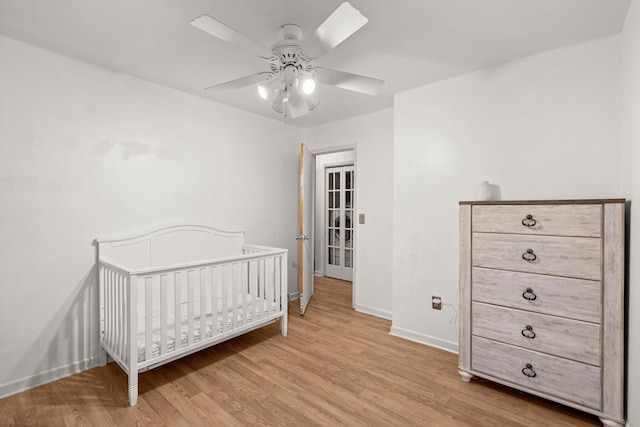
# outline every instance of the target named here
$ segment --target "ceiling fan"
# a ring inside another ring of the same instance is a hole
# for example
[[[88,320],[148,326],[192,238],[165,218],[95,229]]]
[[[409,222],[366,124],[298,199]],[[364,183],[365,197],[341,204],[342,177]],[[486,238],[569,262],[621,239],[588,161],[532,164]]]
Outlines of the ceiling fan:
[[[315,61],[344,41],[367,23],[368,19],[364,16],[348,2],[344,2],[312,33],[304,41],[302,29],[294,24],[283,25],[280,29],[281,40],[268,49],[212,17],[203,15],[191,21],[192,25],[224,41],[258,55],[269,63],[270,71],[260,72],[206,88],[206,90],[219,90],[236,89],[257,84],[259,94],[262,99],[272,103],[272,108],[286,117],[296,118],[307,114],[318,105],[319,101],[315,91],[316,81],[336,87],[375,96],[385,82],[378,79],[336,70],[314,66]]]

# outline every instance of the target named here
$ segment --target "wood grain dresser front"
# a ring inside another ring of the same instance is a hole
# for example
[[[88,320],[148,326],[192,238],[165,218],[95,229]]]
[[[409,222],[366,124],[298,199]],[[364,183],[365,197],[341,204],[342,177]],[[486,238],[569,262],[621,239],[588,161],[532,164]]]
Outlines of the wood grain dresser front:
[[[460,202],[460,303],[461,307],[459,372],[464,382],[476,375],[595,414],[607,426],[624,426],[624,199],[588,200],[488,202]]]

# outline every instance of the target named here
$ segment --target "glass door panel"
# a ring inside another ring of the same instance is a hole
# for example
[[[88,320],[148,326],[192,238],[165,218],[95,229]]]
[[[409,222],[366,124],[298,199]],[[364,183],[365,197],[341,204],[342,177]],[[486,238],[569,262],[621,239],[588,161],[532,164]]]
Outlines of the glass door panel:
[[[354,234],[354,225],[353,220],[355,213],[355,191],[354,187],[355,179],[353,166],[326,168],[326,186],[327,250],[326,276],[347,280],[352,280],[352,273],[354,254],[353,238]]]

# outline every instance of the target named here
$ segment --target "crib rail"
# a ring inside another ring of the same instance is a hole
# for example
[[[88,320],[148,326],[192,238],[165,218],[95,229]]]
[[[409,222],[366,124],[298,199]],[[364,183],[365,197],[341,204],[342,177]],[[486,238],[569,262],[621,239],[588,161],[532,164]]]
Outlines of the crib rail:
[[[121,267],[100,262],[100,299],[101,303],[100,312],[101,341],[103,345],[122,368],[128,370],[127,366],[129,361],[128,341],[129,335],[129,318],[130,310],[128,292],[130,288],[130,273]]]
[[[104,260],[100,260],[101,339],[103,346],[125,371],[141,371],[237,335],[239,331],[249,330],[281,317],[286,323],[287,297],[287,254],[285,250],[243,244],[243,256],[153,268],[130,270]],[[283,333],[287,330],[284,322]]]

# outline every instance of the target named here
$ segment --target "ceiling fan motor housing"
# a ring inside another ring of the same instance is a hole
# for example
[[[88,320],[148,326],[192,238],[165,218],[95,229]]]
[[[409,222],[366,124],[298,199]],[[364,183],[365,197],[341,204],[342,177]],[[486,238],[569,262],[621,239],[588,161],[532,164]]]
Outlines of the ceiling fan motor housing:
[[[292,72],[297,75],[305,73],[310,73],[313,67],[312,62],[305,56],[301,53],[302,35],[302,30],[299,26],[292,24],[282,25],[280,29],[281,40],[273,44],[271,48],[274,54],[269,60],[271,70],[275,73],[280,73],[287,78]]]

